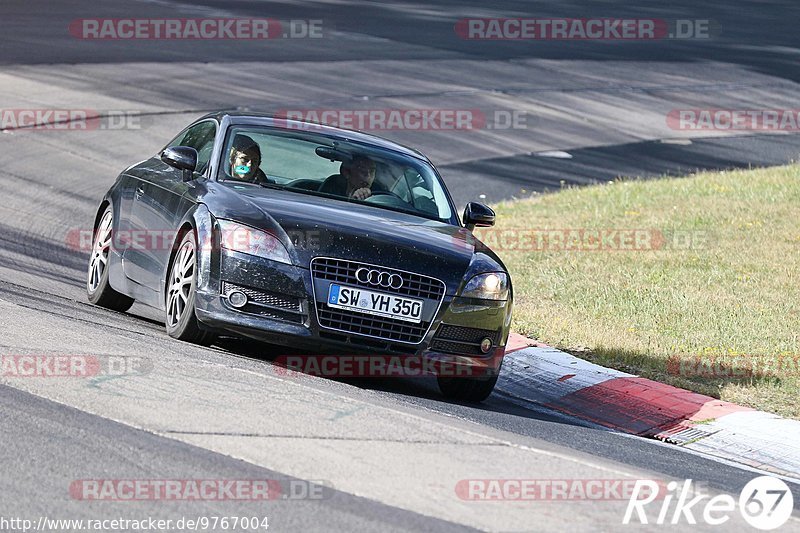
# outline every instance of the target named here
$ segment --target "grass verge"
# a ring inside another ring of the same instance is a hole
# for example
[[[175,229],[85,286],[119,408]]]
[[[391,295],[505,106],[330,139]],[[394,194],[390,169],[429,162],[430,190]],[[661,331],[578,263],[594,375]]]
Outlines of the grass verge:
[[[622,180],[606,185],[573,189],[497,205],[497,227],[476,231],[476,235],[499,253],[512,273],[515,295],[514,330],[601,364],[729,401],[800,419],[800,274],[800,164],[762,169],[701,173],[689,177],[654,180]]]

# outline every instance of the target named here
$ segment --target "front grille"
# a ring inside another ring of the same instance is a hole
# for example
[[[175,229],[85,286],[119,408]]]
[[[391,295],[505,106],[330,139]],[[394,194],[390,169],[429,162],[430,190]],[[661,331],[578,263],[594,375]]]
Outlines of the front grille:
[[[445,289],[444,283],[437,279],[423,275],[406,272],[383,267],[359,263],[345,260],[326,258],[314,258],[311,263],[312,275],[317,279],[358,286],[374,290],[416,298],[430,299],[438,301],[443,297]],[[355,272],[362,267],[372,268],[402,276],[403,280],[403,286],[396,290],[382,288],[359,282],[356,278]]]
[[[311,271],[313,279],[350,285],[401,296],[434,300],[440,305],[445,293],[445,286],[443,282],[431,277],[379,266],[332,258],[314,258],[311,262]],[[317,294],[317,317],[321,327],[352,334],[367,336],[388,341],[412,344],[420,344],[430,327],[430,321],[417,324],[399,320],[329,307],[324,300],[325,295]],[[398,289],[383,288],[359,282],[356,277],[356,272],[361,266],[399,275],[403,278],[403,285]]]
[[[447,324],[442,324],[439,328],[436,337],[438,339],[443,339],[467,343],[474,343],[479,344],[484,338],[489,337],[494,343],[498,331],[458,326]]]
[[[319,322],[321,326],[349,333],[370,336],[397,342],[416,344],[420,342],[429,328],[429,322],[423,322],[416,324],[384,317],[365,314],[329,307],[325,302],[317,302]]]
[[[303,315],[295,313],[276,310],[270,308],[248,303],[239,310],[245,313],[256,315],[268,318],[302,324],[305,320]]]
[[[370,340],[358,338],[354,340],[358,350],[366,348],[375,349],[385,352],[394,352],[405,355],[410,353],[408,345],[392,343],[387,341],[375,340]],[[352,344],[348,335],[343,333],[338,333],[327,331],[320,331],[319,337],[343,343],[348,343]],[[348,348],[348,353],[352,353],[352,349]]]
[[[223,282],[223,294],[226,295],[235,290],[243,292],[248,297],[248,304],[253,303],[297,313],[301,312],[301,304],[299,299],[287,296],[254,289],[237,285],[227,282]]]
[[[442,324],[439,328],[430,347],[431,350],[442,352],[469,355],[486,355],[480,349],[480,343],[483,339],[489,337],[492,341],[493,345],[496,345],[498,332],[493,330],[487,330],[483,329],[458,326],[447,324]]]
[[[430,344],[430,350],[438,352],[465,355],[486,355],[480,349],[479,345],[462,343],[453,341],[435,340]]]

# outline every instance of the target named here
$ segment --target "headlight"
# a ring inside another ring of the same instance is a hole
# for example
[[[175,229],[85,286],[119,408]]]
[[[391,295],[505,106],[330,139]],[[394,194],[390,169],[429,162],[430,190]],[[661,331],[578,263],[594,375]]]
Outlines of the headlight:
[[[508,277],[505,273],[499,272],[494,272],[477,275],[470,279],[462,291],[461,296],[473,298],[495,300],[506,300],[508,297]]]
[[[221,236],[221,247],[227,249],[291,265],[291,259],[285,246],[274,236],[264,231],[255,229],[230,220],[218,219]]]

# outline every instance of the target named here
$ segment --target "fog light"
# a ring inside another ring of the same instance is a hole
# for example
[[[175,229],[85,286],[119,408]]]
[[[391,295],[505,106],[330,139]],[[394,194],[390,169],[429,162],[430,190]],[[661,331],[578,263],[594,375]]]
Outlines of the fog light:
[[[493,344],[493,340],[487,337],[482,340],[480,344],[480,349],[484,354],[489,352],[492,348]]]
[[[246,305],[248,300],[246,295],[240,291],[234,291],[228,294],[228,300],[231,305],[236,308],[240,308]]]

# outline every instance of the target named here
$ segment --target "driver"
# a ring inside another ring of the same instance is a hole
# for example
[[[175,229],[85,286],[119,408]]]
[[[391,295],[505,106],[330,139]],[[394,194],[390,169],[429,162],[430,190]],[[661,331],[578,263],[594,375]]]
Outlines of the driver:
[[[340,173],[328,177],[320,188],[319,192],[341,196],[358,200],[363,200],[372,196],[373,190],[386,190],[380,184],[375,182],[376,163],[368,157],[358,155],[347,161],[343,161],[340,167]]]
[[[241,134],[237,134],[232,144],[229,157],[230,175],[236,179],[253,183],[273,183],[260,168],[261,158],[261,153],[260,146],[251,137]]]

